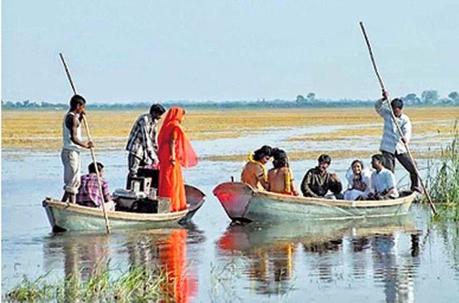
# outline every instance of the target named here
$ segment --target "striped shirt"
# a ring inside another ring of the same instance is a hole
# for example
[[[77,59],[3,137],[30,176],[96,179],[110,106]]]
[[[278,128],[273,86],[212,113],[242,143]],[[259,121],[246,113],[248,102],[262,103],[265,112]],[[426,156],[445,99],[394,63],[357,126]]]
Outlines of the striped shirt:
[[[140,116],[139,117],[134,124],[131,130],[126,147],[126,149],[129,153],[133,154],[138,158],[143,160],[147,166],[154,162],[158,162],[157,152],[158,148],[157,143],[157,120],[153,120],[151,114],[147,113]]]
[[[391,110],[385,102],[384,103],[382,99],[375,102],[375,109],[380,116],[384,118],[384,127],[383,134],[380,146],[380,150],[394,154],[396,153],[400,154],[408,152],[407,151],[400,137],[399,133],[395,124],[392,118]],[[396,117],[396,120],[399,125],[404,137],[408,143],[410,141],[412,133],[412,125],[408,116],[403,113],[400,117]]]
[[[94,173],[89,173],[89,174],[81,176],[81,181],[80,185],[76,199],[77,203],[82,205],[96,207],[100,207],[102,204],[102,200],[98,186],[97,175]],[[102,189],[104,197],[104,201],[107,202],[112,200],[108,186],[108,184],[102,177],[101,180]]]

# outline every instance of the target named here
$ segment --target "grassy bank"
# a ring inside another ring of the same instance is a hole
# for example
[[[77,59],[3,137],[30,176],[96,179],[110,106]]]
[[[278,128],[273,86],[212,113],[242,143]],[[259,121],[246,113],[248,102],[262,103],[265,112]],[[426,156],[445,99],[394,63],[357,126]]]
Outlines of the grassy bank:
[[[188,110],[184,125],[191,140],[211,140],[221,138],[235,138],[263,130],[317,126],[350,126],[365,125],[356,129],[341,129],[328,134],[308,135],[300,135],[290,138],[290,140],[310,140],[322,141],[344,139],[357,136],[369,136],[379,140],[382,128],[382,121],[372,108],[344,108],[320,109],[309,109],[219,110]],[[62,121],[65,111],[2,111],[2,147],[9,149],[25,149],[37,151],[52,151],[59,150],[61,146]],[[123,149],[132,125],[141,111],[93,111],[88,113],[88,118],[91,129],[91,133],[98,149]],[[450,126],[459,115],[459,108],[455,107],[439,108],[409,108],[405,110],[413,122],[415,135],[423,135],[434,134],[442,137],[450,137]]]

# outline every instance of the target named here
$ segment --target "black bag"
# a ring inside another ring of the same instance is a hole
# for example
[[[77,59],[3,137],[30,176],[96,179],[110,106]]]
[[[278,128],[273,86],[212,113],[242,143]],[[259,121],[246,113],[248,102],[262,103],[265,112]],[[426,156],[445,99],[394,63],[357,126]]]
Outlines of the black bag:
[[[144,213],[157,213],[158,211],[158,202],[157,200],[153,200],[146,198],[142,199],[139,199],[133,202],[130,210],[131,212]]]

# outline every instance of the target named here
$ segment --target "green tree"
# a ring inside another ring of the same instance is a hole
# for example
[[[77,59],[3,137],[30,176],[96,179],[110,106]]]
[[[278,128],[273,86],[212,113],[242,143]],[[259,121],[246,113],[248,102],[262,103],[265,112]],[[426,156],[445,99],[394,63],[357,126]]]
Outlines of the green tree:
[[[306,97],[309,102],[313,102],[316,101],[316,94],[312,92],[311,92],[307,94],[307,97]]]
[[[299,103],[304,103],[305,101],[305,100],[304,96],[300,95],[299,94],[296,98],[296,102]]]
[[[422,92],[421,97],[422,102],[428,104],[434,104],[438,103],[439,97],[439,95],[437,91],[435,90],[426,90]]]

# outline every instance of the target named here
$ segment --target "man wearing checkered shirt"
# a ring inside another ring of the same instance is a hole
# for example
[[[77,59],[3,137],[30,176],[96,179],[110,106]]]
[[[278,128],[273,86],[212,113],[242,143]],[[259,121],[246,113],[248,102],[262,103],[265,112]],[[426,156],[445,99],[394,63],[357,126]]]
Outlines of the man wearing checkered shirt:
[[[157,149],[158,149],[157,142],[158,127],[159,121],[166,109],[160,104],[153,104],[150,108],[149,113],[145,113],[138,117],[131,130],[126,147],[126,150],[129,152],[128,157],[128,166],[129,170],[126,188],[130,190],[130,181],[132,177],[136,177],[139,168],[151,165],[158,164]]]

